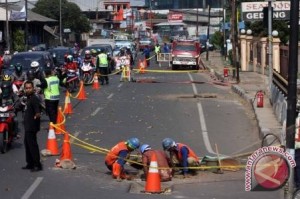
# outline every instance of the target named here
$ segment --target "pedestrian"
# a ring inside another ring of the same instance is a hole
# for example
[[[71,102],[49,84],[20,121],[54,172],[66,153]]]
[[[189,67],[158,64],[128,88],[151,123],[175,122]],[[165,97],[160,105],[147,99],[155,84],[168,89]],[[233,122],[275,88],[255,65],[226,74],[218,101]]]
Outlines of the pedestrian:
[[[124,166],[126,162],[126,160],[129,156],[132,151],[139,148],[140,144],[140,142],[138,138],[131,138],[126,141],[122,141],[120,142],[111,149],[108,153],[105,159],[105,163],[107,167],[111,172],[112,170],[112,177],[117,179],[117,181],[121,181],[123,179],[131,180],[131,176],[126,174],[124,170]]]
[[[180,143],[175,143],[174,139],[169,138],[165,138],[162,142],[162,145],[164,150],[169,152],[172,165],[173,166],[178,166],[183,167],[182,172],[182,173],[185,179],[186,178],[190,176],[187,174],[196,175],[197,173],[195,169],[190,169],[187,167],[195,167],[200,165],[198,156],[197,156],[191,148],[184,144]]]
[[[26,158],[27,165],[21,168],[24,169],[28,169],[32,171],[33,172],[41,171],[43,169],[40,160],[39,147],[37,141],[37,134],[40,129],[40,117],[41,113],[40,108],[39,101],[38,97],[34,94],[34,86],[32,82],[28,80],[25,84],[25,93],[27,97],[27,99],[24,112],[24,127],[25,133],[24,142],[25,146]]]
[[[101,54],[97,55],[96,68],[97,66],[97,72],[100,73],[100,79],[101,85],[103,85],[105,80],[106,84],[109,84],[109,80],[108,76],[109,72],[108,63],[108,56],[105,52],[104,49],[100,49],[100,53]]]
[[[163,53],[170,53],[170,49],[168,44],[166,43],[164,43],[163,49]]]
[[[60,82],[58,77],[55,75],[54,74],[50,68],[46,68],[45,71],[46,78],[42,79],[40,87],[44,90],[45,101],[45,105],[46,111],[49,117],[50,122],[54,123],[55,124],[57,119],[58,109],[60,94],[60,90],[59,86]]]
[[[158,54],[160,53],[161,49],[160,45],[158,44],[160,43],[157,43],[154,50],[155,50],[156,60],[157,65],[158,63]]]
[[[161,181],[163,182],[172,180],[172,169],[170,168],[171,164],[171,162],[164,151],[158,150],[153,150],[150,145],[146,144],[143,144],[140,148],[140,152],[142,155],[142,160],[144,175],[145,179],[147,179],[148,172],[151,161],[151,158],[153,154],[155,154],[157,158],[157,162],[159,170],[160,176]]]
[[[146,45],[144,49],[142,54],[144,54],[145,58],[145,59],[147,62],[147,67],[150,67],[150,53],[151,51],[148,45]]]

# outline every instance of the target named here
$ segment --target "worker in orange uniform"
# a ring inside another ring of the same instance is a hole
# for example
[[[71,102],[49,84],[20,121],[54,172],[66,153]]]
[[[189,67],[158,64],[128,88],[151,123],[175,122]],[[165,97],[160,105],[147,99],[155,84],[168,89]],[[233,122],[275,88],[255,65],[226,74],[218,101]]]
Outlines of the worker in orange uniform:
[[[197,173],[195,169],[190,169],[187,167],[195,167],[200,165],[198,156],[195,153],[191,148],[184,144],[180,143],[175,143],[174,139],[169,138],[165,138],[162,142],[162,145],[164,150],[169,152],[172,165],[174,166],[178,166],[183,167],[182,172],[182,173],[185,179],[186,178],[190,176],[187,174],[196,175]]]
[[[122,141],[120,142],[111,149],[108,153],[105,159],[105,163],[107,167],[111,172],[112,170],[112,177],[117,179],[117,181],[121,181],[123,179],[131,180],[131,176],[127,175],[124,171],[124,166],[126,162],[126,159],[128,159],[131,152],[139,148],[140,144],[140,142],[138,138],[131,138],[126,141]]]
[[[166,153],[163,152],[165,151],[157,150],[153,150],[150,145],[146,144],[144,144],[140,147],[140,151],[142,155],[142,162],[143,166],[144,174],[145,179],[147,179],[147,176],[149,168],[151,162],[151,158],[153,154],[155,154],[157,158],[157,164],[158,166],[161,179],[162,182],[169,181],[171,181],[172,177],[172,169],[170,168],[171,164],[169,157],[167,157]]]

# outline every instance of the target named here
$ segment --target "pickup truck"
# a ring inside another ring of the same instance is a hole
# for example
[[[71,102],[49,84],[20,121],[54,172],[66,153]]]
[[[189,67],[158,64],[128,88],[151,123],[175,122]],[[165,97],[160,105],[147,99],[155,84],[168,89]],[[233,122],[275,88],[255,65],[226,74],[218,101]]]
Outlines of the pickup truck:
[[[199,70],[200,60],[200,43],[196,41],[192,40],[179,40],[177,41],[173,41],[171,54],[172,56],[171,62],[172,68],[172,70],[175,70],[181,68],[197,70]]]

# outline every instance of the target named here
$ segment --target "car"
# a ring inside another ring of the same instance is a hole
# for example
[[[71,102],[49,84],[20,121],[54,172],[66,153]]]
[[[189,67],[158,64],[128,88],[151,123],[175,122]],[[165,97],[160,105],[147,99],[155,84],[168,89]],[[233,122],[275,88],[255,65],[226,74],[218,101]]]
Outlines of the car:
[[[70,54],[72,55],[74,51],[73,49],[69,47],[59,46],[60,47],[55,47],[48,50],[50,53],[52,55],[55,66],[59,66],[58,67],[64,64],[64,57],[66,54]]]
[[[113,57],[117,56],[119,53],[121,48],[125,47],[129,49],[130,49],[130,50],[132,54],[134,62],[137,56],[137,53],[135,43],[130,41],[118,40],[116,42],[115,40],[116,46],[116,47],[113,51]]]
[[[155,46],[155,43],[153,39],[152,38],[144,37],[145,38],[141,38],[139,41],[139,50],[141,51],[147,46],[149,47],[151,51],[154,50]]]
[[[46,51],[33,51],[31,52],[20,52],[16,54],[13,55],[10,62],[10,67],[5,69],[4,70],[3,74],[12,74],[14,70],[14,65],[18,63],[20,63],[23,67],[23,71],[26,72],[29,70],[33,61],[37,61],[39,63],[41,71],[43,71],[46,66],[51,68],[54,69],[54,62],[50,52]]]

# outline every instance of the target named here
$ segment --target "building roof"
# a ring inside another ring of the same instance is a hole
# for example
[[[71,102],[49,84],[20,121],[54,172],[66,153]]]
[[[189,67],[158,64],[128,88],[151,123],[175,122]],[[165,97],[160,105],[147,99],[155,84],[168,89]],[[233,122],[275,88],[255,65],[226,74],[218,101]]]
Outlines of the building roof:
[[[56,22],[58,21],[41,15],[31,11],[31,10],[26,11],[28,12],[27,21],[44,22]],[[15,20],[10,20],[11,10],[18,11],[20,11],[22,8],[15,5],[10,5],[8,9],[8,20],[11,21],[25,21],[25,19]],[[6,9],[2,7],[0,7],[0,21],[6,21]]]

